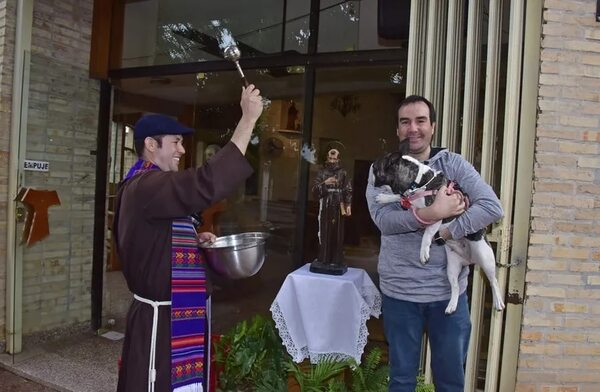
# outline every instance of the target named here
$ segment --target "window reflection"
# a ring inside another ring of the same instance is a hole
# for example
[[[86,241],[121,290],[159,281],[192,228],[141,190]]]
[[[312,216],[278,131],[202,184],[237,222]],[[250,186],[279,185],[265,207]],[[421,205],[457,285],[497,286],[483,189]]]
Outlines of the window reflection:
[[[253,57],[290,50],[306,53],[308,37],[308,19],[310,2],[299,0],[255,0],[251,2],[237,2],[234,7],[231,2],[176,0],[144,0],[125,3],[125,12],[122,66],[127,67],[217,60],[222,58],[218,43],[219,29],[216,25],[230,30],[244,57]]]
[[[311,33],[309,29],[310,2],[305,0],[257,0],[237,3],[200,0],[142,0],[125,3],[122,64],[123,68],[142,66],[208,61],[223,59],[217,42],[219,33],[216,23],[230,31],[241,50],[243,57],[253,57],[290,51],[306,54]],[[379,7],[377,0],[344,1],[336,0],[323,0],[320,4],[318,52],[331,52],[359,50],[387,49],[404,45],[404,41],[398,40],[384,42],[379,35],[378,17]]]
[[[269,307],[287,274],[296,268],[294,253],[300,247],[295,244],[300,180],[300,163],[304,160],[309,163],[309,186],[324,161],[327,150],[333,147],[339,150],[342,164],[353,184],[352,214],[345,219],[343,251],[347,265],[366,269],[375,282],[380,233],[371,222],[364,195],[370,163],[383,154],[396,148],[394,113],[396,105],[404,94],[404,67],[399,65],[380,66],[317,69],[316,74],[311,141],[304,145],[305,117],[304,67],[298,66],[249,70],[245,74],[272,101],[256,125],[246,156],[254,169],[254,174],[231,197],[205,211],[204,219],[211,224],[211,231],[220,236],[248,231],[266,231],[271,233],[264,266],[256,276],[238,281],[228,281],[216,276],[212,277],[214,284],[213,329],[218,333],[226,330],[239,321],[258,313],[268,314]],[[149,112],[160,112],[171,115],[196,130],[193,136],[186,139],[185,167],[197,166],[205,163],[228,142],[241,114],[239,105],[240,82],[236,72],[228,71],[127,79],[115,83],[114,121],[124,125],[116,129],[123,131],[143,114]],[[318,251],[318,200],[310,193],[306,208],[304,253],[306,262],[313,261]],[[123,150],[128,144],[128,135],[112,138]],[[120,179],[114,172],[111,177],[116,184]]]
[[[247,78],[261,88],[262,92],[271,99],[271,105],[264,111],[253,132],[252,141],[245,155],[254,169],[254,173],[234,194],[204,211],[203,216],[206,228],[219,236],[251,231],[269,232],[271,236],[264,265],[257,275],[247,279],[232,282],[213,274],[213,330],[217,333],[224,332],[236,323],[257,313],[267,314],[271,303],[287,274],[294,269],[293,256],[300,160],[301,160],[304,104],[304,70],[301,66],[282,69],[264,69],[247,71]],[[239,78],[235,72],[209,72],[153,78],[122,79],[116,85],[113,120],[121,124],[133,124],[142,115],[149,112],[161,112],[175,117],[180,121],[196,130],[193,136],[185,139],[185,168],[204,164],[229,141],[241,115]],[[124,133],[112,137],[119,149],[121,156],[113,156],[114,161],[129,154],[125,149],[131,136]],[[122,178],[114,171],[110,177],[116,184]],[[124,126],[116,128],[115,132],[124,132]]]
[[[318,52],[332,52],[383,49],[398,47],[405,43],[401,40],[386,41],[380,39],[378,32],[379,26],[378,12],[385,2],[374,0],[358,0],[354,1],[326,0],[321,0],[320,4]],[[392,0],[400,2],[405,0]],[[397,15],[399,20],[401,15]]]
[[[352,183],[352,215],[344,218],[344,245],[343,250],[345,261],[348,266],[366,269],[374,281],[377,281],[376,267],[379,248],[379,232],[372,222],[366,205],[365,192],[369,168],[372,162],[383,154],[396,148],[397,144],[394,121],[394,113],[397,104],[404,95],[405,86],[402,82],[404,73],[403,66],[377,66],[373,67],[339,68],[318,70],[316,76],[316,93],[314,101],[314,116],[312,122],[312,143],[316,150],[317,162],[310,166],[310,183],[313,182],[326,159],[327,152],[333,147],[340,152],[341,167],[346,171]],[[307,208],[304,249],[308,261],[312,261],[317,255],[319,246],[318,237],[318,223],[319,201],[311,192]]]

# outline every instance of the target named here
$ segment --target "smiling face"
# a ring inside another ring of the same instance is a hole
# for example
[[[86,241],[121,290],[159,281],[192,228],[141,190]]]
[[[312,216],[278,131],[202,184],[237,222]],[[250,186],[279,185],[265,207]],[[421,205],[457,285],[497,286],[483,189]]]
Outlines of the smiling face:
[[[185,150],[183,146],[183,137],[180,135],[163,135],[160,144],[156,139],[149,137],[145,138],[146,159],[158,166],[163,171],[178,171],[180,158],[185,154]]]
[[[425,102],[414,102],[403,106],[399,109],[398,114],[397,134],[400,142],[407,139],[409,143],[409,154],[420,161],[426,160],[429,157],[431,140],[435,129],[435,123],[431,123],[429,108]]]

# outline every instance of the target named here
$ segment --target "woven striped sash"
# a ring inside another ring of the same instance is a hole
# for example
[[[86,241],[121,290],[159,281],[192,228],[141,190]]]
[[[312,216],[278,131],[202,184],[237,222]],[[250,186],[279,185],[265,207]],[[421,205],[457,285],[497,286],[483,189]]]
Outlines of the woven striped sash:
[[[196,232],[190,218],[173,220],[172,231],[171,302],[171,378],[174,391],[201,391],[204,370],[206,311],[206,286],[205,263],[197,244]]]

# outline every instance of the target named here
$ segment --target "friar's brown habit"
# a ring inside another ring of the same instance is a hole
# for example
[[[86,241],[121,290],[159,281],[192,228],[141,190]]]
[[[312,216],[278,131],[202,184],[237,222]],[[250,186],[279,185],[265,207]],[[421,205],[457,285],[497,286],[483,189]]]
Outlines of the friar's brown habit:
[[[252,169],[235,144],[230,142],[200,168],[192,168],[177,172],[150,171],[134,176],[119,188],[116,203],[114,229],[118,254],[123,266],[123,272],[130,291],[144,298],[156,301],[171,301],[171,227],[173,219],[180,218],[202,210],[230,195],[252,173]],[[148,389],[148,372],[153,309],[150,305],[134,300],[129,308],[118,385],[118,392],[142,392]],[[156,392],[171,392],[170,339],[170,306],[160,306],[159,310],[158,329],[156,345]]]

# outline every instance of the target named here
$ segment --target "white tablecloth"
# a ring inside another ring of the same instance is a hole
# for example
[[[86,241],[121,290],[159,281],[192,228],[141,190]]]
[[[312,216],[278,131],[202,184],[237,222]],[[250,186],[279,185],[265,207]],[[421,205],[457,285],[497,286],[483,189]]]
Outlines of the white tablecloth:
[[[287,350],[295,362],[300,362],[307,358],[313,363],[318,363],[324,356],[342,360],[351,357],[359,363],[367,341],[368,331],[365,322],[372,316],[378,318],[381,312],[381,295],[367,273],[363,269],[351,268],[343,275],[339,276],[313,273],[309,272],[309,263],[288,275],[274,301],[270,309],[277,328]]]

